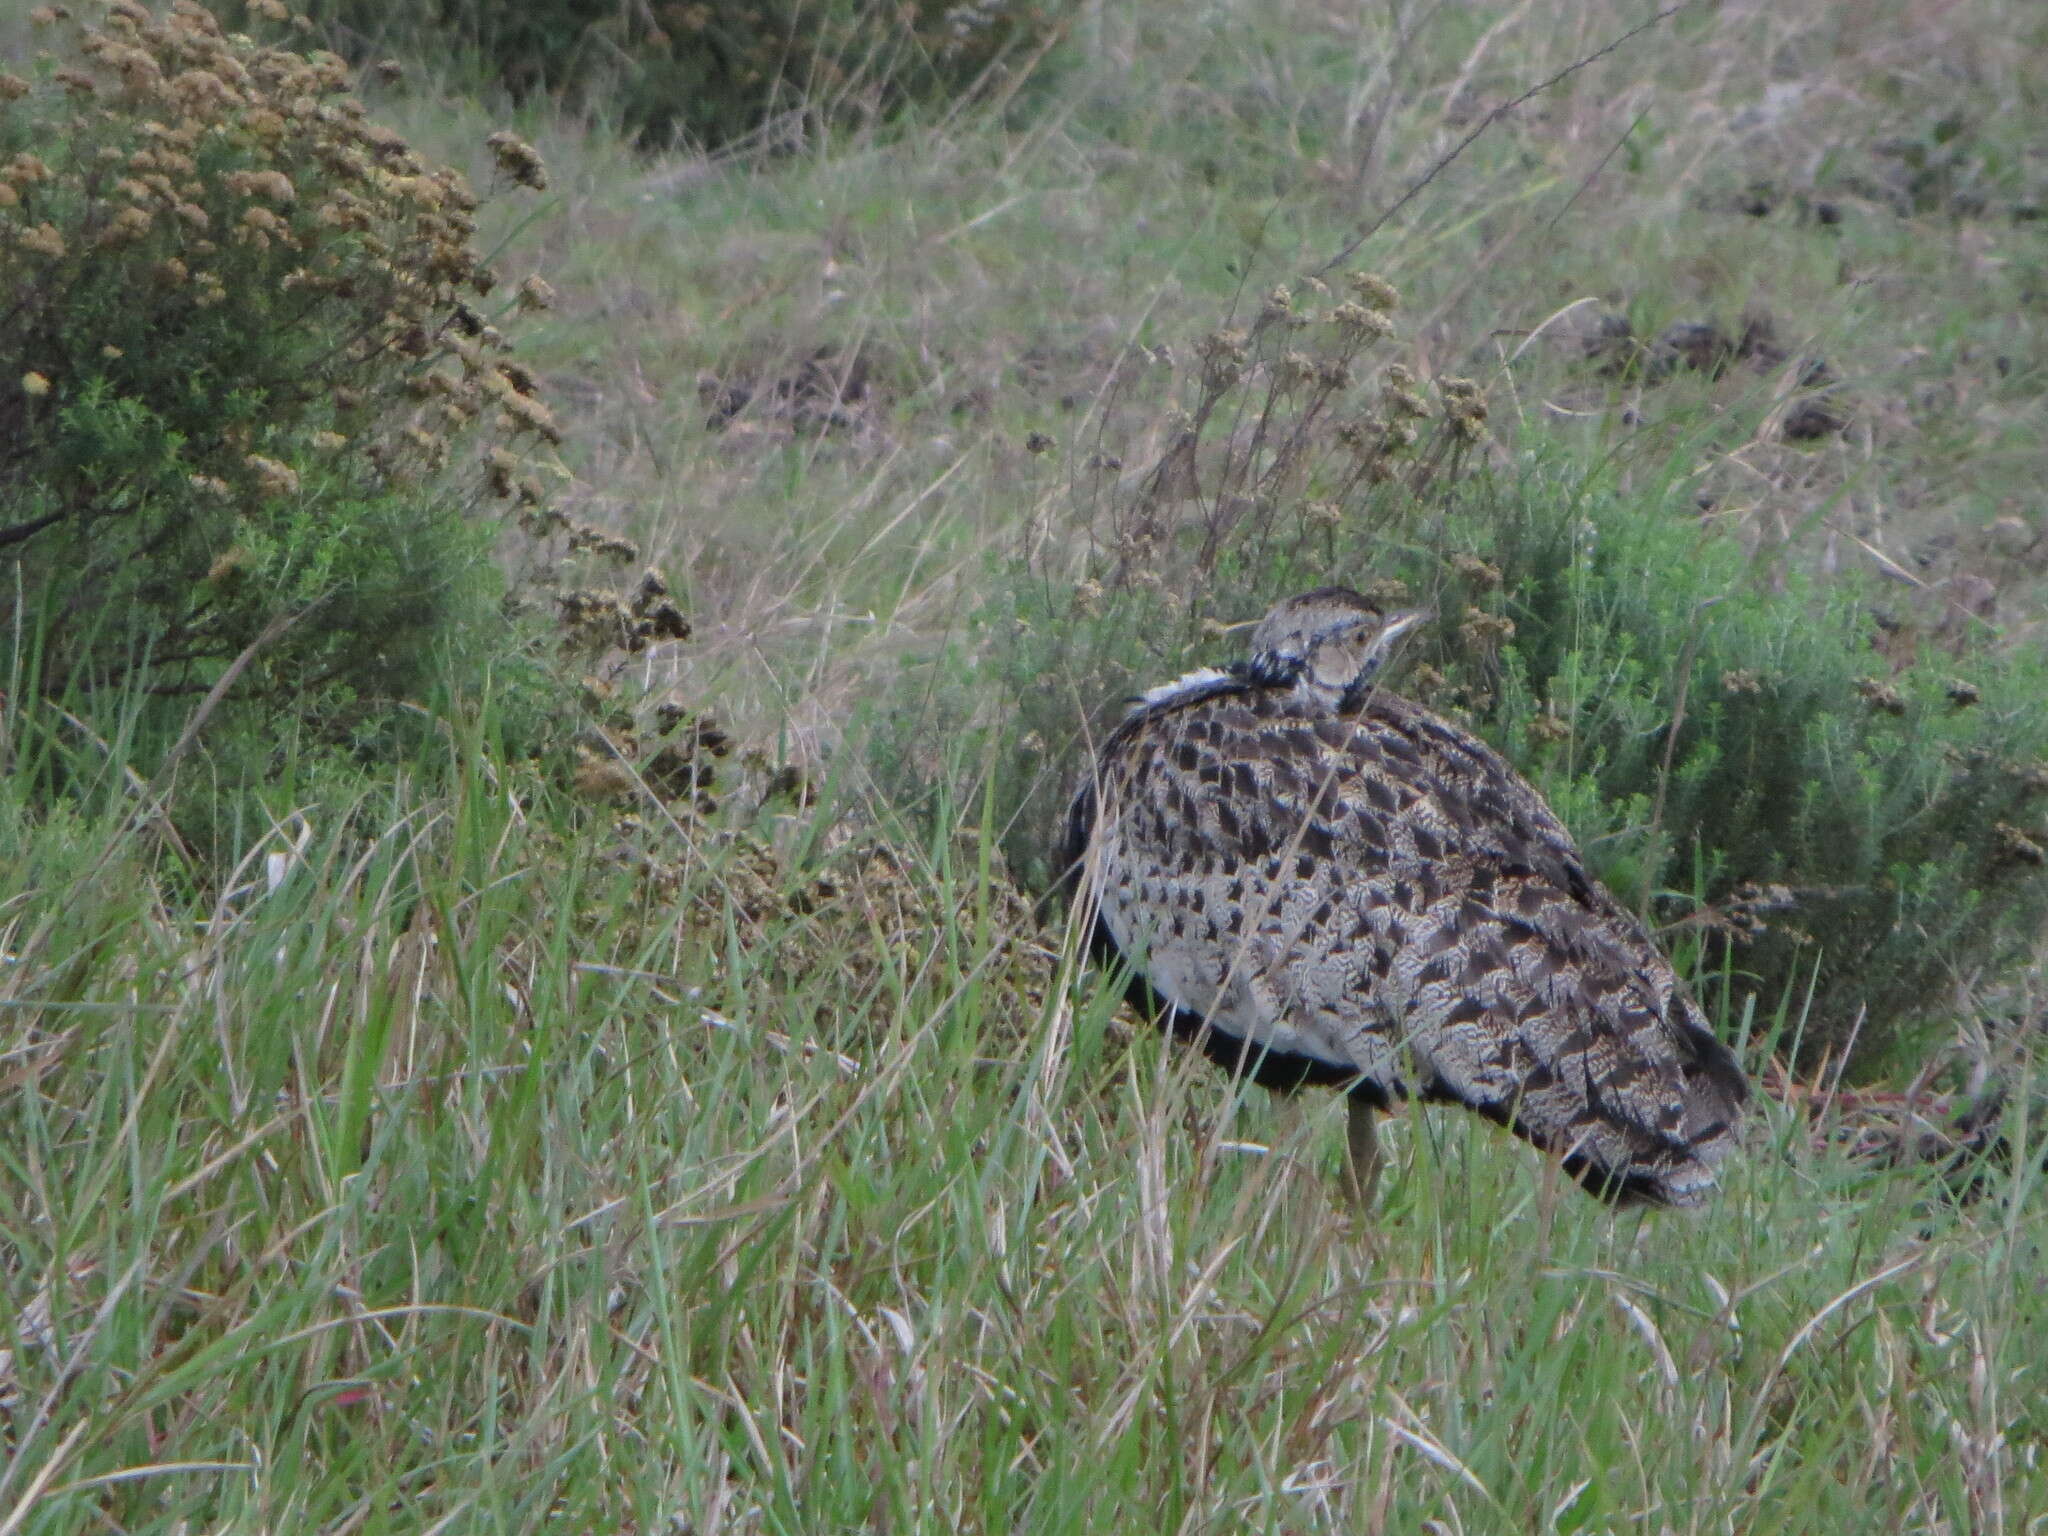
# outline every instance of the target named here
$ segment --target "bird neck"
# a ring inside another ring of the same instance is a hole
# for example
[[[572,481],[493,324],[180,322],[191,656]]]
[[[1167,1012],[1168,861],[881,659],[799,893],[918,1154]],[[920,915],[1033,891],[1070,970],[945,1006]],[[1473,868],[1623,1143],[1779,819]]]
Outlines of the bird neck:
[[[1243,681],[1253,686],[1263,688],[1291,688],[1304,679],[1307,672],[1307,663],[1303,657],[1275,651],[1256,652],[1247,659],[1232,664],[1229,670]]]
[[[1334,678],[1325,675],[1305,657],[1279,652],[1262,652],[1234,665],[1228,670],[1242,681],[1257,688],[1290,691],[1312,707],[1340,714],[1351,714],[1363,709],[1375,690],[1381,668],[1376,661]]]

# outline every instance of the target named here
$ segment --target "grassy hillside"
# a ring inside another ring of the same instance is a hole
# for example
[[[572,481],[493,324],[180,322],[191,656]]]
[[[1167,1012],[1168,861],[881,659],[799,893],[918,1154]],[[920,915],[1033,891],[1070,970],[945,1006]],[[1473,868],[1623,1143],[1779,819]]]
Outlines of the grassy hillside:
[[[1210,611],[1046,637],[1104,539],[1103,458],[1166,443],[1202,338],[1317,270],[1371,269],[1403,296],[1379,361],[1483,381],[1492,413],[1472,484],[1520,495],[1530,467],[1694,531],[1742,574],[1725,613],[1790,592],[1855,592],[1875,683],[1906,663],[2025,680],[2043,611],[2039,444],[2048,437],[2047,21],[2021,0],[1680,8],[1656,21],[1604,0],[1541,9],[1220,3],[1087,6],[1041,83],[1011,99],[717,155],[644,152],[529,103],[516,124],[548,161],[547,194],[482,216],[505,273],[543,272],[559,298],[519,341],[562,426],[567,512],[633,542],[673,582],[691,637],[586,662],[581,760],[506,754],[498,698],[422,699],[427,742],[241,799],[227,868],[198,868],[117,729],[58,726],[0,675],[0,1533],[243,1531],[2028,1531],[2048,1506],[2037,972],[2020,962],[1941,977],[1914,1040],[1847,1082],[1838,1052],[1796,1081],[1779,1074],[1818,1006],[1796,988],[1746,995],[1681,925],[1671,939],[1767,1088],[1724,1195],[1696,1219],[1609,1212],[1473,1116],[1410,1111],[1368,1229],[1338,1203],[1336,1104],[1240,1092],[1131,1023],[1010,880],[1030,800],[1072,765],[1012,704],[1020,667],[1073,730],[1114,696],[1117,669],[1168,673],[1277,574],[1218,566]],[[485,186],[506,105],[425,57],[366,91],[373,115]],[[1622,883],[1663,809],[1601,801],[1583,763],[1530,729],[1556,694],[1507,719],[1506,738]],[[1453,550],[1427,486],[1415,521],[1356,528],[1338,576],[1363,582]],[[691,744],[625,769],[607,755],[666,707]],[[40,44],[23,7],[0,6],[0,53],[26,61]],[[62,741],[62,801],[16,756]],[[1541,628],[1511,589],[1473,607]]]

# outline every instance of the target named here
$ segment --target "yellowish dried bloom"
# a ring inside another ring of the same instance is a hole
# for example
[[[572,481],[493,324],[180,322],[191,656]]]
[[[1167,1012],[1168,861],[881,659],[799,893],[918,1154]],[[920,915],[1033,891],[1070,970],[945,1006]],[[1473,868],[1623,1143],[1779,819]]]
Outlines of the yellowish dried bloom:
[[[295,201],[296,193],[291,180],[283,173],[273,169],[231,172],[224,178],[230,189],[239,195],[253,197],[260,196],[273,203],[283,205]]]
[[[1418,420],[1426,418],[1429,414],[1428,405],[1418,393],[1410,387],[1398,386],[1391,383],[1392,370],[1389,370],[1390,384],[1384,392],[1384,400],[1390,415]]]
[[[1222,392],[1237,381],[1248,359],[1246,332],[1227,328],[1203,337],[1197,348],[1203,362],[1203,384],[1211,392]]]
[[[417,206],[429,210],[438,210],[445,199],[445,189],[442,183],[430,177],[414,175],[393,175],[386,180],[384,190],[391,195],[403,198]]]
[[[524,310],[547,310],[552,308],[556,301],[556,292],[543,278],[536,274],[529,276],[521,283],[517,298],[518,307]]]
[[[21,99],[29,93],[30,85],[26,80],[7,72],[0,71],[0,101],[13,101]]]
[[[1501,571],[1492,564],[1477,556],[1462,553],[1453,556],[1450,563],[1458,576],[1482,590],[1492,590],[1500,586],[1503,579]]]
[[[49,379],[40,372],[30,371],[21,378],[21,386],[24,393],[30,397],[39,398],[49,395],[51,387]]]
[[[519,461],[503,448],[493,447],[486,456],[485,467],[487,484],[494,495],[501,498],[510,498],[514,492]]]
[[[105,50],[104,62],[120,74],[125,84],[134,90],[146,90],[162,79],[162,69],[154,56],[140,47],[111,47]]]
[[[372,221],[368,208],[361,200],[345,190],[337,190],[316,210],[316,217],[323,226],[336,229],[368,230]]]
[[[445,439],[423,428],[415,426],[406,429],[403,435],[407,441],[431,468],[437,470],[445,466],[449,457],[449,448]]]
[[[1392,334],[1393,324],[1384,313],[1352,301],[1345,301],[1331,312],[1331,321],[1352,338],[1367,341],[1382,339]]]
[[[0,209],[10,208],[19,205],[19,195],[13,185],[0,180]]]
[[[189,69],[170,79],[168,89],[188,112],[203,112],[210,108],[228,104],[236,100],[236,93],[219,75],[208,70]]]
[[[1469,646],[1479,649],[1489,649],[1512,639],[1516,631],[1513,621],[1505,616],[1487,613],[1475,607],[1467,607],[1459,632]]]
[[[173,0],[172,11],[174,18],[199,35],[211,38],[221,37],[222,29],[217,17],[196,0]]]
[[[381,159],[399,159],[410,155],[409,147],[401,134],[381,124],[364,124],[359,131],[359,136],[363,143]]]
[[[531,397],[515,394],[509,394],[501,399],[507,429],[513,432],[530,431],[557,447],[564,441],[563,436],[547,407]]]
[[[299,476],[293,468],[279,461],[257,454],[245,456],[244,464],[255,475],[259,491],[267,497],[278,497],[297,493],[300,487]]]
[[[506,130],[499,130],[488,137],[486,142],[500,170],[518,184],[534,190],[544,190],[548,183],[547,172],[542,158],[532,145]]]
[[[152,225],[152,219],[148,210],[138,207],[126,207],[115,214],[97,240],[102,247],[112,247],[132,242],[148,233]]]
[[[2020,828],[2002,821],[1994,825],[1995,852],[1998,857],[2037,866],[2048,864],[2048,853],[2036,839]]]
[[[1907,714],[1908,706],[1905,696],[1888,681],[1873,677],[1866,677],[1858,680],[1855,685],[1856,691],[1873,710],[1897,716]]]
[[[24,249],[55,259],[64,257],[66,249],[62,236],[52,224],[45,222],[32,229],[23,229],[17,236],[17,243]]]
[[[1307,354],[1299,351],[1290,351],[1280,359],[1275,370],[1280,385],[1284,388],[1299,388],[1312,384],[1317,374],[1316,363]]]
[[[18,187],[38,184],[48,181],[52,175],[50,168],[38,155],[24,152],[14,156],[0,176]]]
[[[1361,272],[1349,274],[1345,281],[1361,304],[1376,310],[1387,311],[1394,309],[1399,303],[1399,292],[1390,282],[1375,274]]]

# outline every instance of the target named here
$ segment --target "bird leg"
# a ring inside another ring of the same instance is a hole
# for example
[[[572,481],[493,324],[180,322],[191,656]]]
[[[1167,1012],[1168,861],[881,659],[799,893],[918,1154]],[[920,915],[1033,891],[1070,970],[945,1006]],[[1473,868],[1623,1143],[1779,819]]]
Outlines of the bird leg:
[[[1348,1161],[1346,1187],[1358,1214],[1363,1218],[1372,1210],[1381,1161],[1374,1106],[1361,1095],[1346,1095],[1348,1117],[1347,1128]]]

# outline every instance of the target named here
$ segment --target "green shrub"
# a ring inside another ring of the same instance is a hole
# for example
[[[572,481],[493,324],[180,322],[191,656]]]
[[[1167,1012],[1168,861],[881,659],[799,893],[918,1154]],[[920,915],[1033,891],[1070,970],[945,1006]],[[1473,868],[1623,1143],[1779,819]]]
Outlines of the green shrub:
[[[1242,655],[1242,639],[1223,632],[1289,592],[1336,580],[1436,611],[1392,675],[1391,684],[1488,736],[1549,796],[1616,893],[1662,923],[1699,964],[1803,1022],[1806,1054],[1857,1044],[1866,1060],[1911,1042],[1915,1024],[1953,1007],[1958,983],[1982,977],[2038,933],[2048,903],[2041,807],[2048,798],[2048,675],[2031,655],[1920,652],[1895,665],[1872,645],[1892,599],[1854,579],[1816,580],[1699,524],[1680,470],[1623,478],[1610,462],[1589,470],[1533,435],[1516,456],[1474,453],[1486,415],[1473,385],[1446,378],[1427,394],[1398,365],[1370,374],[1367,353],[1388,329],[1386,286],[1361,277],[1353,300],[1275,294],[1254,326],[1211,336],[1172,373],[1163,404],[1107,412],[1105,437],[1078,467],[1072,505],[1052,511],[1011,565],[1013,606],[980,634],[980,673],[1003,679],[1001,703],[979,709],[1014,868],[1042,884],[1055,820],[1089,750],[1131,695],[1187,666]],[[975,708],[959,698],[949,729]]]
[[[424,688],[446,648],[499,649],[496,499],[518,499],[539,515],[543,495],[526,457],[559,439],[548,412],[486,311],[546,301],[544,284],[505,295],[474,245],[476,197],[459,173],[426,164],[349,95],[341,59],[251,43],[187,0],[159,18],[131,0],[115,0],[100,27],[45,20],[53,47],[30,79],[0,76],[0,393],[0,618],[33,696],[185,699],[222,686],[274,735],[305,726],[330,740],[362,727],[364,706]],[[537,187],[545,175],[530,147],[502,135],[493,140],[507,179]]]
[[[546,96],[578,111],[597,109],[629,134],[659,143],[679,138],[714,148],[751,135],[780,114],[798,111],[825,122],[865,121],[910,103],[947,103],[986,87],[1007,94],[1065,30],[1073,0],[994,0],[973,6],[926,0],[880,6],[856,0],[676,0],[652,4],[611,0],[532,0],[514,7],[477,0],[310,0],[309,15],[344,51],[363,59],[399,54],[465,52],[518,100]]]
[[[1809,1056],[1850,1046],[1878,1057],[1911,1041],[1915,1024],[1953,1014],[1964,990],[2032,940],[2048,913],[2041,808],[2048,781],[2048,677],[2033,655],[1921,651],[1895,668],[1875,647],[1885,596],[1861,580],[1819,580],[1794,569],[1760,569],[1740,542],[1698,528],[1682,492],[1635,497],[1538,451],[1500,480],[1475,482],[1453,501],[1442,534],[1466,561],[1497,570],[1514,637],[1490,668],[1461,632],[1440,625],[1434,661],[1446,678],[1464,678],[1471,719],[1561,801],[1579,807],[1578,829],[1602,839],[1590,852],[1624,894],[1696,932],[1767,1010],[1789,996]]]

